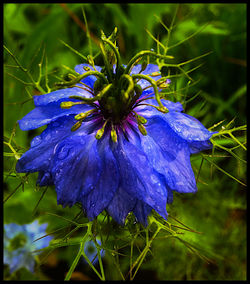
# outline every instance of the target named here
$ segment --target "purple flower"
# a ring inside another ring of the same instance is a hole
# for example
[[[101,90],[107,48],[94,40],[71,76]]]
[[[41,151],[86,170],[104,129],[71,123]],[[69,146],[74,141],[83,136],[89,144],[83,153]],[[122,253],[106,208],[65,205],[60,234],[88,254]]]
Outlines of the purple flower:
[[[105,210],[120,224],[124,224],[125,219],[129,212],[133,212],[138,221],[147,226],[147,217],[153,209],[163,217],[167,219],[166,202],[172,202],[173,196],[173,191],[184,193],[197,192],[195,177],[190,162],[190,154],[197,153],[202,150],[211,148],[213,144],[209,140],[213,133],[209,131],[195,118],[183,112],[182,104],[160,99],[159,91],[170,84],[170,80],[161,81],[161,76],[157,65],[150,64],[146,66],[129,64],[124,67],[119,65],[110,72],[98,66],[93,67],[87,64],[80,64],[75,67],[75,71],[80,74],[80,79],[73,81],[72,87],[58,90],[51,93],[34,97],[35,108],[19,121],[20,129],[25,130],[31,130],[47,124],[47,128],[40,134],[32,140],[30,149],[18,160],[16,168],[17,172],[39,172],[38,180],[39,186],[55,185],[58,204],[72,206],[77,202],[81,203],[90,221]]]
[[[41,238],[42,236],[46,235],[45,229],[46,231],[47,224],[43,224],[39,225],[37,220],[32,223],[24,225],[19,225],[14,223],[6,224],[4,226],[4,263],[9,265],[10,273],[11,273],[23,267],[34,273],[35,259],[35,255],[34,251],[47,247],[52,237],[48,236],[44,238]],[[41,239],[34,241],[39,238]]]

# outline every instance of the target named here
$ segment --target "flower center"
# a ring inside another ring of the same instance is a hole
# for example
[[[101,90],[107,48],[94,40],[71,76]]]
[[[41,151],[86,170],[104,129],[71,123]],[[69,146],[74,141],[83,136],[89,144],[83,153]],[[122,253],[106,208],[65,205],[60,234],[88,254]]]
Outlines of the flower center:
[[[106,125],[111,125],[111,136],[113,141],[117,142],[116,126],[122,125],[124,121],[131,113],[138,125],[138,129],[143,135],[147,135],[146,129],[143,125],[147,120],[133,111],[133,108],[138,105],[138,101],[143,91],[138,82],[145,79],[154,90],[153,94],[158,104],[158,106],[151,105],[165,114],[169,110],[162,104],[158,90],[159,87],[164,85],[166,78],[162,78],[158,81],[153,80],[150,76],[141,74],[146,69],[147,65],[144,61],[142,64],[141,69],[138,74],[130,74],[134,65],[144,57],[152,56],[163,59],[170,58],[174,58],[171,56],[166,56],[158,54],[152,51],[142,51],[135,55],[129,62],[126,67],[121,65],[120,55],[116,46],[116,35],[117,31],[116,28],[109,38],[108,38],[102,33],[100,48],[103,58],[104,66],[101,72],[93,71],[88,67],[84,67],[86,73],[78,76],[71,75],[72,81],[65,83],[58,83],[62,86],[79,87],[79,82],[89,89],[90,87],[81,82],[85,78],[92,75],[97,78],[94,85],[94,88],[89,91],[94,96],[91,98],[86,98],[79,96],[70,96],[69,98],[77,99],[81,101],[75,102],[70,101],[61,103],[61,108],[69,108],[76,104],[89,104],[95,106],[92,110],[76,115],[74,119],[78,120],[71,130],[75,131],[79,128],[86,117],[96,112],[101,113],[103,117],[104,121],[102,128],[97,131],[96,138],[99,139],[103,136]],[[93,59],[89,56],[89,64],[95,68]]]
[[[17,250],[19,248],[24,247],[27,241],[27,237],[24,234],[20,233],[19,234],[12,239],[11,238],[8,248],[11,251]]]

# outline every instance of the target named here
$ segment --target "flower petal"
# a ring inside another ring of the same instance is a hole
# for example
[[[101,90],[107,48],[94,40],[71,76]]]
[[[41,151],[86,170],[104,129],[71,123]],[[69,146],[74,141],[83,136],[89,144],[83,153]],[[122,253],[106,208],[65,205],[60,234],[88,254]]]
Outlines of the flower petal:
[[[106,136],[101,140],[97,141],[97,148],[99,156],[102,162],[101,168],[100,175],[98,182],[93,190],[89,192],[89,194],[83,198],[82,202],[83,206],[86,210],[88,218],[91,220],[101,213],[109,204],[113,198],[114,195],[118,188],[119,180],[119,174],[117,164],[109,145],[110,137]]]
[[[52,173],[54,180],[58,203],[59,204],[72,206],[76,202],[81,202],[85,195],[94,189],[100,177],[102,163],[98,154],[96,144],[97,142],[94,135],[76,135],[68,138],[61,142],[57,148],[52,169]]]
[[[109,213],[116,222],[123,225],[128,214],[128,213],[132,211],[138,199],[131,195],[124,189],[120,186],[119,187],[113,197],[113,198],[107,208],[108,213]]]
[[[22,157],[17,161],[16,168],[16,172],[32,172],[41,171],[44,173],[39,173],[38,181],[41,186],[47,184],[47,182],[51,182],[51,178],[48,172],[50,165],[51,160],[54,154],[55,147],[59,142],[67,137],[67,136],[72,134],[71,128],[74,123],[74,117],[70,116],[66,118],[60,118],[55,122],[50,123],[47,127],[41,134],[42,135],[37,136],[32,140],[30,149],[22,155]]]
[[[149,119],[146,127],[148,135],[143,138],[141,142],[142,148],[146,154],[150,163],[154,169],[165,177],[167,185],[173,190],[180,192],[196,192],[197,190],[195,178],[190,161],[190,152],[188,143],[176,134],[160,116],[154,116],[153,118]]]
[[[145,153],[138,147],[129,142],[125,138],[124,140],[120,139],[118,143],[112,149],[117,161],[122,180],[121,183],[121,187],[133,196],[146,203],[156,210],[160,215],[165,216],[166,214],[167,191],[165,187],[165,184],[161,177],[153,168],[149,167],[149,162]]]
[[[98,66],[95,66],[95,70],[91,65],[87,64],[78,64],[80,65],[76,65],[74,69],[75,69],[76,72],[82,75],[83,74],[87,72],[89,72],[84,70],[84,67],[89,67],[91,71],[95,71],[96,68],[96,71],[101,72],[101,70],[102,68]],[[87,85],[91,87],[92,89],[94,85],[94,82],[98,79],[94,76],[92,75],[90,76],[89,76],[85,78],[80,82],[82,82]]]
[[[29,130],[41,127],[42,126],[51,123],[51,122],[56,120],[60,117],[67,116],[73,114],[77,114],[81,112],[84,112],[93,108],[92,106],[86,105],[85,104],[72,106],[70,109],[63,109],[58,105],[50,104],[48,105],[42,106],[36,107],[36,108],[32,110],[20,120],[18,121],[19,125],[22,130]]]
[[[146,75],[148,75],[154,72],[159,72],[159,69],[158,65],[152,64],[148,64],[145,70],[141,72],[141,74]],[[148,80],[142,79],[138,81],[138,83],[141,87],[143,89],[152,85],[147,81]],[[140,72],[141,68],[141,64],[138,64],[133,67],[130,73],[131,74],[137,74]],[[144,90],[144,95],[151,93],[153,93],[153,87],[151,87]],[[157,75],[159,76],[151,76],[149,77],[156,81],[160,79],[161,77],[161,75]]]
[[[169,125],[179,136],[188,141],[205,141],[209,139],[214,133],[207,130],[200,121],[190,115],[178,112],[169,112],[164,116]]]
[[[146,228],[148,224],[147,219],[148,215],[149,215],[153,208],[151,207],[147,204],[139,200],[138,201],[133,211],[138,221],[144,225]],[[166,212],[163,217],[166,219],[167,217],[167,212]]]
[[[50,103],[56,103],[58,104],[62,102],[63,101],[69,101],[67,100],[74,101],[78,101],[74,99],[69,99],[69,97],[74,95],[76,96],[80,96],[84,98],[88,98],[92,97],[92,94],[86,90],[80,88],[74,87],[72,88],[68,88],[57,90],[47,94],[37,96],[33,96],[35,106],[41,106],[46,105]]]

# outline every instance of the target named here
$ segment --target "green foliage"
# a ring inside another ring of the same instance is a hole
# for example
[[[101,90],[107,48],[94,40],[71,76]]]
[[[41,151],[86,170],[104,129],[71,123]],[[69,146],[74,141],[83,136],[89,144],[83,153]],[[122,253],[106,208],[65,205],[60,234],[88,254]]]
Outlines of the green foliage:
[[[39,257],[35,276],[23,269],[10,275],[7,266],[4,273],[6,280],[48,280],[79,279],[124,280],[246,280],[246,92],[246,4],[240,4],[83,4],[4,4],[4,189],[4,223],[29,224],[35,217],[48,224],[48,230],[55,238]],[[169,217],[167,223],[154,213],[150,218],[148,228],[144,228],[129,214],[125,227],[118,226],[105,212],[92,222],[88,222],[79,206],[64,208],[57,206],[55,188],[37,188],[36,183],[37,174],[16,174],[15,169],[16,160],[29,148],[30,140],[42,130],[22,132],[16,122],[33,108],[32,95],[53,91],[56,82],[65,81],[75,65],[87,61],[87,55],[92,53],[95,63],[99,64],[97,40],[101,35],[101,30],[108,34],[118,27],[118,45],[124,64],[139,51],[153,49],[163,56],[170,55],[175,58],[167,62],[158,57],[154,62],[166,68],[166,75],[173,82],[161,92],[168,99],[181,102],[185,108],[185,112],[196,117],[209,129],[218,132],[211,140],[214,146],[213,150],[194,155],[191,159],[199,191],[195,194],[174,194],[174,203],[167,206]],[[98,264],[94,266],[86,257],[83,250],[86,240],[96,241]],[[101,258],[96,236],[100,236],[106,257]],[[90,265],[82,261],[83,256]]]

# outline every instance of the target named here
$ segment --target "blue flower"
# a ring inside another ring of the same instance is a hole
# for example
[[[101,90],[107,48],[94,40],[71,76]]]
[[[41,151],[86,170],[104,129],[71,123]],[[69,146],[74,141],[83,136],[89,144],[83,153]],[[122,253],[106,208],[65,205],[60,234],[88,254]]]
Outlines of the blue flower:
[[[97,251],[96,245],[95,245],[94,241],[90,240],[91,241],[87,241],[84,245],[84,251],[86,255],[92,264],[96,264],[98,260]],[[103,257],[105,254],[105,250],[102,249],[100,252],[101,257]],[[96,239],[96,241],[101,247],[101,241],[98,239]],[[85,257],[84,260],[86,263]]]
[[[157,65],[151,64],[145,65],[134,65],[132,60],[127,66],[115,65],[107,72],[108,68],[95,67],[85,64],[76,65],[75,71],[80,75],[64,86],[69,86],[69,88],[60,89],[44,95],[34,96],[35,108],[19,121],[20,129],[25,130],[31,130],[47,124],[47,128],[40,134],[32,140],[30,149],[18,160],[16,167],[17,172],[39,172],[37,183],[41,186],[55,185],[58,204],[65,206],[72,206],[77,202],[81,203],[89,219],[93,219],[105,209],[119,224],[124,224],[125,219],[129,212],[133,212],[137,220],[146,226],[148,216],[153,209],[160,214],[163,218],[167,218],[166,204],[173,201],[173,191],[184,193],[193,193],[197,191],[195,178],[190,161],[190,155],[212,147],[209,140],[213,133],[209,131],[195,118],[184,113],[181,103],[160,99],[160,92],[162,88],[167,88],[170,83],[169,79],[162,78]]]
[[[14,223],[6,224],[4,226],[4,264],[8,264],[10,269],[10,274],[17,270],[23,267],[32,272],[34,272],[35,260],[35,255],[34,251],[47,247],[52,237],[48,236],[39,240],[35,241],[36,239],[40,238],[46,234],[45,229],[46,231],[47,224],[38,224],[37,220],[32,223],[24,225],[19,225]]]

